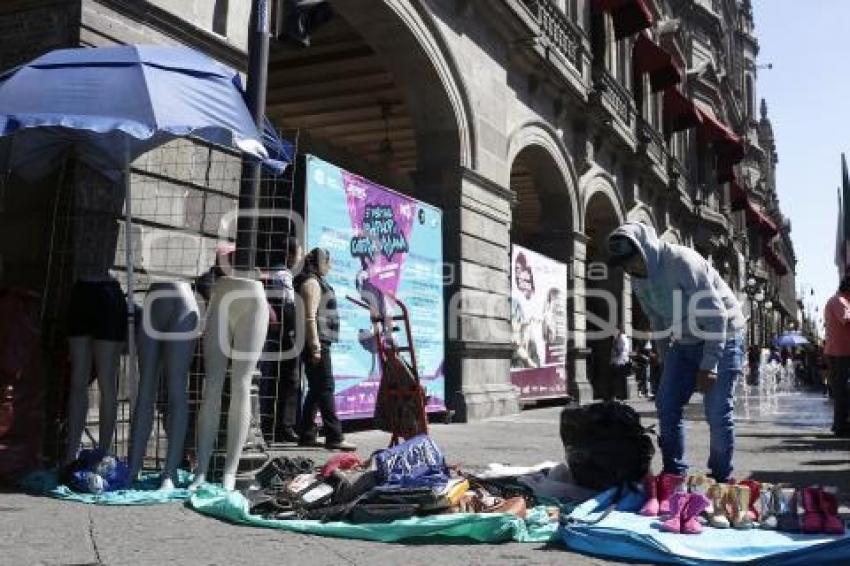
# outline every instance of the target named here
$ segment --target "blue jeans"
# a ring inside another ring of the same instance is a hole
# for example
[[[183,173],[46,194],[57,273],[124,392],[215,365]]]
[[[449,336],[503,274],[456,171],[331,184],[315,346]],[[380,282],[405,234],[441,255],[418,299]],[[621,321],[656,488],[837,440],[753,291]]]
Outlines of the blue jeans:
[[[685,444],[683,411],[695,390],[697,373],[702,357],[703,345],[699,343],[694,345],[673,344],[665,355],[663,372],[656,398],[660,432],[659,443],[662,453],[664,472],[682,475],[687,473],[688,466],[685,460]],[[717,373],[717,380],[704,397],[705,416],[710,428],[710,451],[708,467],[716,481],[727,481],[732,471],[732,462],[734,447],[734,385],[742,371],[744,350],[743,337],[739,335],[727,340],[722,351]]]

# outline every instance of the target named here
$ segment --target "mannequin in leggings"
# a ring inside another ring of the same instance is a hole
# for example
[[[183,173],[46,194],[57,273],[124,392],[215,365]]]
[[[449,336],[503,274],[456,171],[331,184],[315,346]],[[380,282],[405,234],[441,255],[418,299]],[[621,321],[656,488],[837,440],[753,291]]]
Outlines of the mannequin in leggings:
[[[308,385],[302,415],[299,445],[307,446],[318,445],[315,420],[317,409],[321,414],[326,432],[325,448],[329,449],[351,451],[357,447],[344,441],[340,422],[335,410],[334,379],[331,358],[331,345],[338,341],[339,327],[339,318],[334,290],[325,279],[331,268],[330,256],[327,250],[315,247],[306,257],[302,271],[295,280],[295,288],[304,302],[305,316],[305,350],[303,357]]]
[[[166,381],[168,404],[166,423],[168,446],[166,460],[162,475],[161,489],[174,489],[176,471],[182,457],[188,422],[187,385],[189,369],[194,352],[199,323],[199,309],[190,285],[184,281],[154,282],[150,287],[144,303],[141,323],[138,329],[139,386],[137,399],[132,417],[129,465],[131,477],[135,478],[142,466],[153,422],[155,399],[161,370]]]
[[[219,429],[222,391],[229,363],[231,367],[230,404],[228,411],[226,453],[222,482],[225,489],[234,490],[238,465],[250,425],[250,389],[252,374],[261,355],[269,323],[268,306],[263,286],[257,279],[229,276],[223,276],[216,281],[210,301],[204,338],[204,360],[206,372],[203,389],[203,400],[198,419],[198,458],[192,490],[205,482],[211,455]]]

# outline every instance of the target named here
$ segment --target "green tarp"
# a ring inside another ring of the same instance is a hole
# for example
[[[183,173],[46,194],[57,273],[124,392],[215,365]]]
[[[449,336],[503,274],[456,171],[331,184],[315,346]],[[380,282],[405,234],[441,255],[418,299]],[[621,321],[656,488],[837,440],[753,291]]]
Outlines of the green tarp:
[[[178,470],[178,477],[177,488],[172,490],[158,490],[161,476],[157,473],[144,473],[138,481],[134,482],[132,489],[107,492],[99,495],[74,492],[68,486],[58,484],[58,474],[54,471],[40,471],[29,474],[19,483],[19,487],[28,492],[81,503],[103,505],[147,505],[186,500],[191,493],[186,489],[192,479],[192,475],[184,470]]]
[[[454,541],[461,542],[498,543],[512,541],[527,543],[544,543],[557,539],[557,523],[550,521],[545,507],[537,507],[531,510],[525,520],[509,514],[444,514],[398,520],[389,523],[359,524],[302,520],[279,520],[267,519],[249,514],[250,504],[240,492],[227,491],[217,486],[206,484],[190,496],[188,505],[203,514],[238,524],[277,529],[307,534],[383,542],[412,542],[433,543]]]

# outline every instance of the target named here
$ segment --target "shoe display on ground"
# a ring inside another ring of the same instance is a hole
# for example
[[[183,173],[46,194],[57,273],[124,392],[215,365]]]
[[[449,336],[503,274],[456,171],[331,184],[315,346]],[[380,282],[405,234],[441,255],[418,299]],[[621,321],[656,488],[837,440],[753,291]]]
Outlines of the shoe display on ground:
[[[802,504],[804,511],[801,523],[801,529],[803,533],[809,534],[824,533],[824,520],[821,509],[821,488],[818,486],[807,487],[802,489]]]
[[[657,489],[659,504],[659,509],[658,514],[664,516],[670,513],[671,498],[675,493],[686,492],[685,477],[679,475],[663,473],[658,479]]]
[[[777,529],[784,532],[800,532],[800,514],[799,509],[801,496],[798,490],[783,484],[778,484],[774,489],[776,495],[777,515]]]
[[[759,526],[763,529],[768,529],[772,530],[777,528],[777,516],[776,493],[773,484],[767,483],[762,483],[760,487],[760,517]]]
[[[745,485],[736,484],[729,486],[730,499],[732,509],[731,522],[733,527],[737,529],[751,529],[753,524],[749,514],[750,508],[750,488]]]
[[[837,488],[833,487],[823,487],[820,493],[820,508],[823,519],[823,532],[827,534],[836,535],[843,535],[845,532],[845,524],[838,515],[838,503]]]
[[[647,474],[642,481],[645,495],[648,499],[639,512],[642,515],[652,517],[657,516],[659,512],[658,487],[659,476],[655,476],[651,474]]]
[[[731,525],[728,515],[729,499],[729,486],[725,484],[715,484],[709,487],[708,495],[712,503],[712,511],[709,515],[709,523],[712,527],[724,529],[729,528]]]

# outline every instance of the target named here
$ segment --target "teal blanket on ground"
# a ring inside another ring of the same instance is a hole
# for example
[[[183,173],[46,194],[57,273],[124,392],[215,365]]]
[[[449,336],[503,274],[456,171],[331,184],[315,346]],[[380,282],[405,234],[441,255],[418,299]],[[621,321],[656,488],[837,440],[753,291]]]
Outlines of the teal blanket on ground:
[[[706,566],[729,565],[788,566],[814,564],[850,564],[850,536],[809,535],[793,534],[761,529],[746,530],[705,528],[701,535],[686,535],[659,531],[660,519],[641,516],[632,512],[613,511],[596,524],[587,524],[598,517],[610,505],[614,495],[613,489],[575,508],[565,523],[561,535],[568,548],[596,556],[661,564],[680,564]]]
[[[81,503],[103,505],[148,505],[188,500],[190,493],[186,488],[192,482],[192,474],[183,470],[178,470],[178,476],[177,487],[172,490],[159,490],[161,476],[157,473],[145,473],[133,484],[132,488],[99,494],[81,493],[73,491],[65,485],[59,485],[57,472],[44,470],[31,473],[19,482],[19,487],[28,492]]]
[[[244,525],[277,529],[306,534],[384,542],[414,542],[434,543],[452,541],[465,542],[496,543],[512,541],[531,543],[543,543],[551,541],[557,534],[557,524],[550,521],[545,507],[535,507],[524,520],[510,514],[448,514],[409,518],[388,523],[359,524],[305,520],[281,520],[267,519],[249,514],[249,502],[240,492],[227,491],[217,486],[206,484],[190,496],[188,505],[202,514]]]

